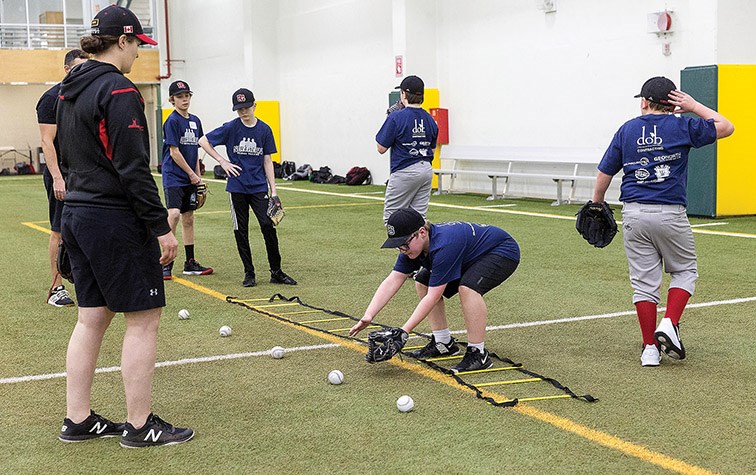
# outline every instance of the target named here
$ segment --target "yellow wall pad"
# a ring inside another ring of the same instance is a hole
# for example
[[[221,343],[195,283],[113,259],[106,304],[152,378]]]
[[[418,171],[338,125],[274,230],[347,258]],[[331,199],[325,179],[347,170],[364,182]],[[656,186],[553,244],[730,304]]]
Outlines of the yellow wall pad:
[[[271,157],[274,162],[281,162],[282,158],[284,155],[282,151],[283,147],[281,140],[280,130],[281,130],[280,108],[279,101],[270,101],[256,100],[255,116],[257,117],[268,125],[272,130],[278,152],[272,155]]]

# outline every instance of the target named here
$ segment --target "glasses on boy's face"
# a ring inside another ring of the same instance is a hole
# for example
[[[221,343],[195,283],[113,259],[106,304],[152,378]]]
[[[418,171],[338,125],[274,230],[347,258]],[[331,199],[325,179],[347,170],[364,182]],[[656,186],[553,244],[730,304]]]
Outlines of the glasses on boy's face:
[[[420,231],[417,231],[411,235],[404,244],[401,245],[396,248],[401,252],[405,253],[409,251],[409,246],[411,242],[414,238],[418,236],[419,232]]]

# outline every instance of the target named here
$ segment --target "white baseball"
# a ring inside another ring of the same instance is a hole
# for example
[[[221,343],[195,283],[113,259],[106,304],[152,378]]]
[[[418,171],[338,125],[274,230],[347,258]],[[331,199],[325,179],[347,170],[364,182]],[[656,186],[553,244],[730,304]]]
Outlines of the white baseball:
[[[332,370],[328,375],[328,380],[331,384],[336,385],[342,384],[344,380],[344,376],[342,372],[339,370]]]
[[[189,311],[186,309],[181,309],[178,313],[179,318],[183,320],[188,319],[190,315]]]
[[[397,399],[396,405],[399,411],[404,413],[412,411],[414,407],[414,402],[411,397],[407,395],[403,395]]]
[[[219,330],[219,332],[220,336],[225,337],[227,337],[231,335],[232,334],[232,330],[230,326],[224,325]]]
[[[283,347],[279,346],[274,346],[270,351],[271,356],[275,359],[280,359],[284,357],[285,351]]]

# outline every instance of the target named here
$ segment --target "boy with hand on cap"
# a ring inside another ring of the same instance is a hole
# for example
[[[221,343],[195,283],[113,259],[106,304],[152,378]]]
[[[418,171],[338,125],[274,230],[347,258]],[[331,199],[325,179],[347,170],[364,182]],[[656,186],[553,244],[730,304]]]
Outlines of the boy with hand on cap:
[[[698,275],[694,240],[686,212],[688,159],[689,149],[705,146],[732,134],[735,129],[730,121],[717,112],[696,101],[689,95],[677,89],[672,81],[664,77],[654,77],[644,83],[640,93],[642,114],[621,126],[599,164],[593,202],[602,202],[614,175],[622,171],[621,195],[624,245],[629,265],[631,284],[634,290],[633,301],[637,312],[643,340],[641,366],[658,366],[661,359],[659,347],[671,358],[684,359],[686,355],[679,333],[678,323],[689,298],[693,293]],[[663,270],[671,275],[665,315],[657,326],[656,321]],[[673,115],[688,112],[699,117]]]
[[[378,287],[362,319],[350,329],[349,335],[353,336],[366,327],[399,290],[403,283],[416,271],[415,285],[420,301],[407,322],[399,329],[391,330],[400,337],[394,343],[397,352],[402,348],[410,332],[428,316],[433,334],[431,340],[425,347],[412,353],[413,357],[424,359],[458,354],[461,350],[450,333],[443,298],[450,298],[459,292],[468,340],[467,349],[462,361],[452,368],[454,373],[488,368],[493,364],[484,345],[487,311],[483,295],[500,284],[512,275],[521,260],[519,246],[512,236],[498,227],[464,222],[429,223],[414,209],[404,208],[396,211],[388,219],[387,227],[388,237],[381,248],[397,248],[400,253],[392,271]]]
[[[232,110],[237,112],[238,118],[222,125],[200,139],[199,144],[207,153],[217,160],[228,176],[226,190],[231,196],[231,208],[237,249],[244,267],[245,275],[242,285],[246,287],[256,286],[256,275],[252,260],[248,234],[249,208],[253,210],[264,238],[271,275],[270,282],[277,284],[297,285],[296,281],[281,270],[281,258],[276,230],[267,212],[270,199],[281,205],[277,194],[273,166],[271,155],[277,152],[272,130],[268,125],[254,115],[256,105],[254,95],[250,90],[242,88],[232,94]],[[229,159],[225,159],[213,147],[224,144]]]
[[[424,100],[424,83],[418,76],[408,76],[399,85],[401,100],[405,107],[399,110],[391,111],[376,136],[377,150],[381,155],[391,148],[390,163],[391,171],[385,194],[384,215],[384,225],[392,213],[398,209],[410,207],[416,210],[424,217],[427,213],[433,177],[432,162],[438,134],[438,128],[434,120],[421,106]]]
[[[169,224],[174,235],[180,218],[182,222],[182,235],[186,254],[183,275],[208,275],[214,273],[212,268],[202,266],[194,257],[194,211],[197,207],[197,186],[202,183],[198,153],[198,139],[203,136],[201,121],[197,116],[188,113],[193,92],[185,81],[178,80],[169,85],[169,100],[174,106],[174,110],[168,117],[163,125],[164,137],[162,157],[162,177]],[[172,280],[173,262],[163,267],[163,280]]]

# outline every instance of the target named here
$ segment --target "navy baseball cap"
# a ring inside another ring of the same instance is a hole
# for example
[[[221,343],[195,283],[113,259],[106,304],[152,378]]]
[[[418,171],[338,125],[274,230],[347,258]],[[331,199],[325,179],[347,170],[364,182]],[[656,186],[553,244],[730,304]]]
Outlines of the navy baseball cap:
[[[249,89],[241,88],[234,92],[232,98],[233,106],[232,110],[235,111],[241,108],[247,108],[253,106],[255,102],[255,99],[253,94]]]
[[[658,104],[669,105],[669,99],[668,97],[670,92],[677,89],[674,83],[669,79],[665,77],[654,77],[647,80],[643,85],[639,94],[633,97],[637,98],[641,97]]]
[[[417,76],[411,75],[403,79],[400,85],[395,88],[407,92],[417,95],[424,95],[424,83],[422,79]]]
[[[410,236],[424,226],[425,220],[420,213],[413,209],[409,208],[404,208],[398,210],[391,214],[387,221],[387,230],[388,238],[380,248],[396,248],[406,243]]]
[[[177,80],[170,84],[169,89],[169,96],[174,96],[181,93],[188,93],[193,94],[188,84],[184,81]]]
[[[95,17],[91,22],[91,36],[118,36],[122,35],[133,36],[139,39],[142,44],[157,45],[156,41],[144,34],[142,27],[136,15],[128,9],[117,5],[111,5],[99,11]]]

